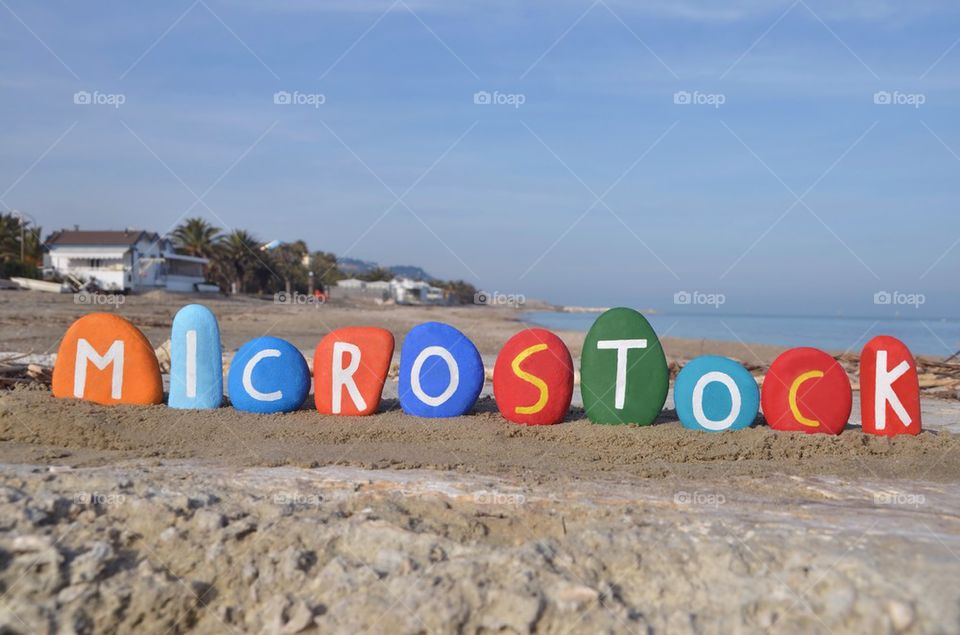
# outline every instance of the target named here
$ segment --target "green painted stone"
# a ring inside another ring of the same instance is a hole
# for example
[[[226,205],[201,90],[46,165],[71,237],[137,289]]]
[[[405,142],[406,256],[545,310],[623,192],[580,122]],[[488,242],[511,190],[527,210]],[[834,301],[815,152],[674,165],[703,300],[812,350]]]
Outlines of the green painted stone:
[[[665,357],[660,341],[646,318],[635,310],[621,307],[607,310],[594,322],[585,339],[581,357],[581,391],[586,414],[593,423],[631,424],[650,425],[660,413],[668,394],[669,375]],[[645,340],[646,348],[639,348],[638,340]],[[623,376],[618,390],[618,373]]]

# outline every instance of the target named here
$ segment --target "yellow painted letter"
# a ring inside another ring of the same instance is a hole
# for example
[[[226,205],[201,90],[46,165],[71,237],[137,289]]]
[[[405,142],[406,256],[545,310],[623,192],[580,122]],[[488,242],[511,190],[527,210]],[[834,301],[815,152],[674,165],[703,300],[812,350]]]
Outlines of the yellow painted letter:
[[[789,405],[792,413],[796,420],[803,425],[810,427],[819,427],[819,421],[805,417],[800,411],[797,404],[797,394],[800,386],[805,382],[811,379],[823,377],[825,373],[815,370],[803,374],[797,377],[792,384],[789,393]]]
[[[547,349],[547,344],[537,344],[526,349],[521,352],[515,357],[511,363],[511,367],[514,373],[521,379],[528,382],[538,388],[540,395],[536,403],[530,406],[519,406],[515,408],[516,414],[534,414],[541,411],[547,404],[549,393],[547,384],[538,377],[522,370],[519,365],[528,357],[536,353]]]

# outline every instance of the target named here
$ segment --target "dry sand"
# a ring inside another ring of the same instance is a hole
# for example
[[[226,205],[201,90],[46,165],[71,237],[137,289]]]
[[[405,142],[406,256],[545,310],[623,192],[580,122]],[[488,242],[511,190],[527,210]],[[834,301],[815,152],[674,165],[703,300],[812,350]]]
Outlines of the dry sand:
[[[388,410],[371,417],[325,417],[306,407],[294,414],[258,415],[224,408],[214,411],[180,411],[161,406],[99,406],[91,403],[54,399],[46,390],[20,389],[0,395],[0,461],[99,466],[140,457],[163,459],[197,459],[233,467],[292,465],[302,467],[337,465],[400,469],[423,468],[512,477],[529,482],[554,482],[561,477],[587,480],[610,477],[721,479],[729,476],[814,475],[916,479],[945,482],[960,481],[960,463],[942,457],[959,456],[960,435],[930,432],[914,437],[880,438],[851,429],[839,436],[778,433],[762,425],[741,431],[710,435],[685,429],[666,411],[660,423],[649,427],[593,425],[576,409],[562,426],[514,426],[500,416],[492,399],[482,399],[473,415],[449,419],[423,419],[403,414],[393,402],[383,404]]]
[[[960,632],[960,470],[957,434],[933,430],[916,437],[876,438],[851,428],[838,437],[775,433],[761,425],[739,432],[710,435],[685,431],[668,410],[655,426],[594,426],[575,408],[562,426],[527,428],[506,423],[488,398],[470,416],[438,421],[404,416],[390,399],[381,413],[369,418],[324,418],[308,408],[288,415],[260,416],[232,411],[186,412],[157,407],[106,407],[53,399],[45,390],[24,388],[0,394],[0,628],[7,631],[268,632],[691,632]],[[385,325],[399,337],[418,322],[439,318],[463,329],[488,356],[522,326],[511,310],[482,308],[397,308],[335,302],[325,307],[288,307],[247,299],[214,301],[228,350],[266,331],[309,351],[330,328],[358,324]],[[57,296],[6,292],[0,295],[0,350],[52,352],[69,323],[89,309]],[[158,294],[128,299],[118,311],[139,325],[156,345],[165,339],[182,298]],[[666,339],[667,355],[681,360],[707,352],[767,363],[781,348]],[[584,334],[560,333],[577,356]]]

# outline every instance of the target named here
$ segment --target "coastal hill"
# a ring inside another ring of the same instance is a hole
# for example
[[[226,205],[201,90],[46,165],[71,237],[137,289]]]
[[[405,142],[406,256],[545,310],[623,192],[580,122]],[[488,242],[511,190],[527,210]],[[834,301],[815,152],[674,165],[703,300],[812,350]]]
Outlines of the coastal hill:
[[[382,267],[378,263],[360,259],[346,257],[337,259],[338,268],[344,273],[350,276],[368,273]],[[437,279],[418,266],[406,265],[392,265],[394,266],[383,267],[399,277],[403,277],[417,280],[432,281]]]

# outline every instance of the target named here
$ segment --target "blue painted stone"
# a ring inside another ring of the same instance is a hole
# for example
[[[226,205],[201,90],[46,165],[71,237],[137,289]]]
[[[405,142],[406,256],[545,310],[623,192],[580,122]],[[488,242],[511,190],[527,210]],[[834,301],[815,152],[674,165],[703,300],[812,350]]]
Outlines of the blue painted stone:
[[[465,414],[473,407],[481,391],[484,381],[484,369],[479,351],[466,335],[450,325],[436,322],[428,322],[415,327],[406,335],[401,349],[399,387],[399,399],[403,411],[410,415],[424,417],[453,417]]]
[[[233,407],[239,410],[260,413],[290,412],[299,408],[309,393],[310,385],[310,373],[303,355],[290,342],[269,335],[253,339],[241,346],[231,363],[228,376],[228,391]]]
[[[760,394],[757,384],[750,372],[740,364],[726,357],[714,356],[701,356],[687,363],[677,376],[674,387],[674,398],[679,419],[685,428],[714,432],[741,429],[751,425],[758,414]]]
[[[170,351],[171,365],[170,374],[169,407],[183,409],[214,409],[221,406],[223,399],[223,377],[220,333],[216,317],[207,307],[197,304],[189,304],[180,309],[173,320]]]

